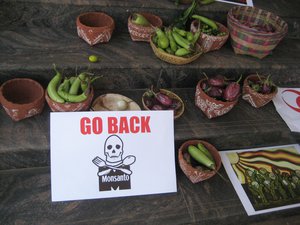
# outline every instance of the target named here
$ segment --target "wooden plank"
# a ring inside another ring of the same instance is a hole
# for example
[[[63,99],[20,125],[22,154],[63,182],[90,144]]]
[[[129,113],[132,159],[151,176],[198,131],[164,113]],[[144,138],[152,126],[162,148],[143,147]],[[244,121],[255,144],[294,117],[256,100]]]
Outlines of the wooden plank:
[[[219,118],[209,119],[194,105],[194,97],[195,89],[180,88],[176,89],[171,89],[182,98],[185,104],[185,111],[182,117],[175,121],[175,130],[174,130],[176,149],[176,154],[179,147],[185,140],[194,139],[202,139],[210,142],[220,150],[244,148],[283,144],[298,143],[300,139],[299,135],[292,133],[281,118],[277,113],[272,103],[271,103],[260,109],[253,108],[248,103],[241,99],[235,107],[228,113]],[[17,122],[13,122],[1,107],[0,113],[0,169],[7,169],[25,167],[44,166],[49,165],[50,132],[50,109],[46,103],[43,114]],[[134,89],[136,90],[118,91],[116,90],[112,93],[119,93],[129,97],[136,101],[142,108],[141,97],[146,89]],[[106,93],[110,91],[96,91],[95,98],[100,95]]]
[[[178,193],[116,198],[61,202],[51,202],[51,192],[50,173],[49,168],[37,168],[33,169],[20,169],[16,170],[0,171],[0,224],[114,224],[222,224],[275,224],[297,224],[300,218],[297,208],[248,217],[245,211],[231,184],[225,182],[218,176],[197,184],[192,184],[183,174],[179,168],[177,171]],[[221,169],[221,173],[226,176],[224,169]]]

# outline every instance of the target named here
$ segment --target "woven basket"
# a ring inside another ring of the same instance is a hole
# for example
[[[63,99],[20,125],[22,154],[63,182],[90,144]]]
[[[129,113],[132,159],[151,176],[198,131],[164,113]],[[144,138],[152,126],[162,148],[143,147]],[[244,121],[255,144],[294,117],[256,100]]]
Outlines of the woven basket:
[[[249,80],[253,81],[257,81],[259,78],[256,74],[252,74],[252,75],[247,76],[245,80],[244,79],[243,89],[243,93],[242,98],[246,101],[250,103],[253,107],[258,108],[259,108],[267,104],[276,96],[278,89],[276,86],[274,86],[272,92],[268,94],[265,94],[259,93],[252,89],[249,84]],[[266,79],[266,77],[262,76],[259,77],[262,79]]]
[[[182,65],[190,63],[196,60],[203,52],[199,44],[196,44],[196,53],[195,53],[190,57],[181,57],[169,54],[160,50],[160,49],[156,47],[152,40],[152,35],[150,39],[150,44],[153,50],[155,55],[160,59],[171,64],[180,65]]]
[[[220,23],[216,22],[217,26],[218,25],[220,32],[224,32],[227,34],[223,36],[215,36],[206,34],[202,32],[198,40],[197,41],[203,50],[204,54],[205,53],[212,51],[219,50],[226,42],[229,36],[229,31],[227,28],[227,27]],[[199,28],[198,27],[199,23],[198,20],[193,20],[191,23],[190,28],[191,32],[195,33],[196,32],[197,32]]]
[[[177,119],[183,115],[185,108],[184,103],[180,97],[173,92],[170,91],[165,89],[160,89],[160,91],[161,93],[166,95],[170,97],[171,99],[175,99],[179,101],[180,101],[181,105],[181,106],[178,110],[174,111],[174,119]],[[150,110],[146,105],[144,100],[146,95],[146,92],[145,92],[142,97],[142,101],[143,107],[145,110]]]
[[[254,7],[236,6],[231,9],[228,13],[227,18],[227,25],[229,29],[231,38],[231,43],[235,53],[240,54],[250,55],[261,59],[269,55],[272,51],[284,37],[288,31],[288,27],[287,23],[277,16],[270,12],[260,9]],[[268,32],[259,30],[254,28],[256,26],[261,26],[269,24],[274,28],[274,32]]]
[[[129,16],[128,21],[128,29],[130,36],[133,41],[142,41],[149,42],[150,40],[151,35],[155,32],[154,27],[162,27],[163,23],[163,22],[160,17],[157,16],[153,14],[144,12],[139,13],[141,14],[149,21],[152,26],[144,26],[138,25],[132,22],[132,15]]]

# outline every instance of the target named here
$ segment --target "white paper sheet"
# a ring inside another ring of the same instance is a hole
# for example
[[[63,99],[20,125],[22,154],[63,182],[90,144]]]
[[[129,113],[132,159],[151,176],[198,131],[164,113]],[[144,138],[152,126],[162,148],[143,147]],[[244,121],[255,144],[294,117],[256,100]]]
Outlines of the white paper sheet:
[[[51,146],[51,181],[52,201],[59,201],[115,197],[139,195],[154,194],[176,192],[177,190],[175,164],[174,137],[174,120],[172,111],[124,111],[120,112],[95,112],[51,113],[51,130],[50,134]]]
[[[217,0],[215,1],[221,2],[233,4],[237,5],[248,6],[253,6],[253,1],[251,0]]]
[[[278,92],[276,96],[274,97],[273,102],[277,111],[285,122],[287,124],[291,131],[296,132],[300,132],[300,88],[278,88]]]

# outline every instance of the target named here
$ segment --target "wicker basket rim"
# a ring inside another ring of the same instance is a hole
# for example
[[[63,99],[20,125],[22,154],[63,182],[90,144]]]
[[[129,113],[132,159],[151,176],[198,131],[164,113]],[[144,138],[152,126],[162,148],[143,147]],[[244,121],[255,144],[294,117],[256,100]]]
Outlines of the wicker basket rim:
[[[232,8],[231,8],[228,13],[227,15],[228,23],[232,23],[236,26],[246,30],[249,32],[250,32],[257,36],[283,36],[286,34],[288,30],[288,26],[286,22],[278,16],[273,13],[266,10],[255,7],[245,6],[236,6]],[[283,23],[283,26],[280,27],[280,29],[276,29],[275,32],[269,33],[267,33],[261,32],[255,29],[242,24],[239,20],[234,17],[233,12],[233,11],[237,9],[238,8],[250,8],[253,10],[260,10],[264,12],[269,13],[273,16],[272,17],[277,19]]]
[[[150,38],[150,44],[155,51],[159,52],[159,54],[167,57],[172,58],[176,60],[187,61],[191,59],[198,58],[203,52],[202,48],[201,47],[198,43],[196,43],[197,47],[196,49],[198,50],[197,52],[190,57],[187,58],[174,55],[169,54],[165,52],[159,51],[159,50],[153,42],[152,39],[153,35],[154,35],[156,34],[152,34]]]

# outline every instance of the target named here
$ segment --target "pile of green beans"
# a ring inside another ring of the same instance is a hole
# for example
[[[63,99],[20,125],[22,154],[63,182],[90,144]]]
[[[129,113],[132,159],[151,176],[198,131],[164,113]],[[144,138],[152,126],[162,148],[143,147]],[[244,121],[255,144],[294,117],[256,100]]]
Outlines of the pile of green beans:
[[[189,57],[195,53],[196,51],[196,43],[200,35],[200,31],[198,31],[194,34],[188,31],[179,28],[175,26],[174,27],[156,28],[155,29],[156,34],[153,36],[152,40],[153,42],[159,50],[167,53],[173,55],[183,57]]]
[[[75,76],[67,77],[63,77],[61,73],[54,67],[54,69],[56,73],[49,83],[47,87],[47,92],[50,98],[54,101],[60,103],[77,103],[86,100],[90,93],[90,88],[91,80],[87,73],[80,73],[79,75]]]
[[[198,20],[201,24],[201,32],[211,36],[225,36],[226,34],[226,32],[221,32],[216,22],[215,21],[205,17],[198,15],[194,14],[196,15],[192,15],[192,18]]]

